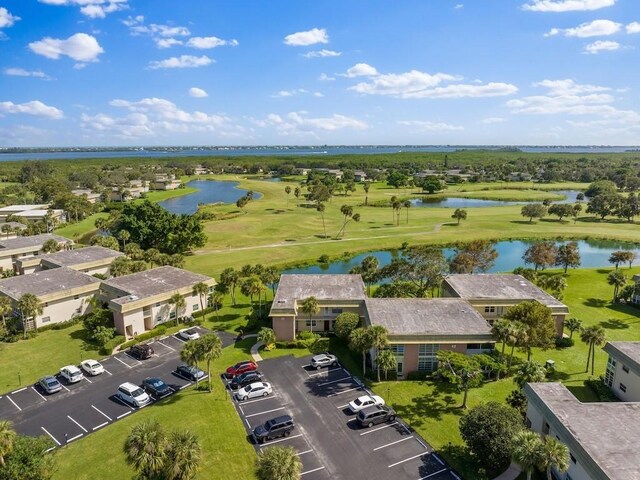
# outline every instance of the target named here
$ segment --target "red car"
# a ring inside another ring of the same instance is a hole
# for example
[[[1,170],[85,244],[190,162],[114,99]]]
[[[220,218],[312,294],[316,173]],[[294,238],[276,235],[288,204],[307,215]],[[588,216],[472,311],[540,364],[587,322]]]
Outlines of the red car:
[[[258,367],[254,362],[250,361],[244,361],[236,364],[226,369],[226,375],[229,379],[237,375],[243,374],[243,373],[256,370]]]

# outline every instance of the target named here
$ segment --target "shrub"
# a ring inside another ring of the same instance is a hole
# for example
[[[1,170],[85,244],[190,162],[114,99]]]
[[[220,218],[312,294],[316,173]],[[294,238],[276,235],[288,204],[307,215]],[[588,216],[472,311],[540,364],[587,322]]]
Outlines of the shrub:
[[[557,338],[555,342],[556,346],[556,348],[566,348],[574,346],[574,339],[571,339],[567,337],[562,337],[564,338]]]
[[[102,346],[100,350],[100,353],[104,355],[109,355],[112,353],[116,346],[117,346],[125,341],[125,337],[121,335],[117,335]]]
[[[601,402],[614,402],[618,401],[617,397],[613,393],[604,383],[604,379],[601,375],[597,380],[592,378],[584,381],[585,386],[589,387],[596,395]]]
[[[431,374],[429,372],[425,372],[413,371],[408,373],[406,378],[410,381],[423,381],[429,378],[430,378]]]
[[[322,353],[328,351],[329,347],[329,338],[324,337],[326,338],[319,338],[314,341],[309,347],[310,352],[313,354],[317,354]]]
[[[325,254],[322,254],[318,259],[318,263],[325,264],[330,262],[330,258],[329,255]]]
[[[36,330],[39,332],[43,332],[53,330],[62,330],[71,327],[75,325],[80,322],[80,317],[76,317],[67,321],[41,327]]]
[[[301,331],[296,335],[296,339],[301,340],[310,340],[310,339],[314,340],[317,338],[317,334],[311,331],[303,330],[305,331]]]
[[[161,335],[165,333],[167,329],[166,325],[162,324],[149,331],[141,334],[135,337],[136,343],[142,342],[153,338]]]

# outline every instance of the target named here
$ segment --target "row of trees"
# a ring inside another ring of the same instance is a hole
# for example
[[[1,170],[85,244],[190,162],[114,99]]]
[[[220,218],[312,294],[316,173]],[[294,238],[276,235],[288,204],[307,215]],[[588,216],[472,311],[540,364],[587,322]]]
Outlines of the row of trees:
[[[0,420],[0,480],[48,480],[52,478],[56,468],[55,456],[48,451],[55,446],[50,438],[45,436],[36,437],[20,435],[16,433],[11,422],[4,420]]]

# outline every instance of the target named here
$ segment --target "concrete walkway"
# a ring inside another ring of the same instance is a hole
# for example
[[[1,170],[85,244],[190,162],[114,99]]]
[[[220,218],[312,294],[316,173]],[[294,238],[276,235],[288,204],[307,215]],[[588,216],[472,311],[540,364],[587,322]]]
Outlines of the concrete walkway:
[[[262,342],[257,342],[252,346],[250,350],[252,357],[255,362],[258,362],[263,360],[259,353],[259,349],[265,344]],[[247,338],[257,338],[258,334],[245,334],[247,335],[243,335],[242,340],[243,340]]]
[[[521,468],[515,463],[511,463],[508,469],[500,475],[493,480],[515,480],[521,472]]]

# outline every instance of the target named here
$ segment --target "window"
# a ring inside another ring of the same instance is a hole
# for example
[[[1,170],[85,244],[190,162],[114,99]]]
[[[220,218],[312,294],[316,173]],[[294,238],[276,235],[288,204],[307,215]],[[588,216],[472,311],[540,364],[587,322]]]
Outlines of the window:
[[[48,317],[43,317],[41,320],[42,323],[47,323],[51,321],[50,316],[46,316]]]
[[[616,362],[610,356],[609,358],[606,369],[604,380],[605,385],[609,386],[607,387],[612,387],[614,382],[615,374],[615,368]]]
[[[44,307],[48,307],[49,305],[48,301],[47,303],[46,301],[43,306]]]
[[[155,307],[160,307],[161,305],[159,302],[155,304]]]
[[[197,304],[193,304],[192,309],[192,311],[198,311],[199,309],[199,305]]]
[[[404,345],[402,344],[392,344],[388,346],[390,351],[391,350],[396,356],[403,356],[404,354]]]
[[[574,455],[570,453],[570,458],[573,463],[576,464],[577,462],[576,458],[573,456]]]
[[[499,305],[496,309],[496,311],[497,315],[502,316],[504,312],[504,307],[500,306]]]
[[[312,328],[317,326],[317,321],[315,320],[306,320],[305,323],[307,327]]]
[[[627,366],[623,365],[622,368],[622,369],[625,373],[629,373],[629,368]]]
[[[175,311],[171,311],[169,315],[169,319],[172,320],[176,318],[176,313]]]
[[[343,309],[341,308],[332,308],[331,311],[332,314],[341,314],[343,311]]]
[[[418,359],[418,371],[425,372],[434,372],[437,368],[437,358],[436,354],[439,349],[439,344],[419,344]]]
[[[543,423],[542,430],[542,434],[544,435],[548,435],[550,430],[550,428],[549,424],[545,421]]]
[[[82,310],[82,309],[83,308],[79,307],[74,311],[78,314],[81,314]]]
[[[74,298],[74,300],[78,300],[79,299],[79,295],[75,295]]]
[[[622,383],[619,384],[619,388],[622,392],[626,392],[626,386]]]
[[[156,323],[161,323],[162,321],[162,315],[157,315],[156,318]]]
[[[484,308],[484,312],[487,313],[495,313],[496,307],[494,306],[485,306]]]

